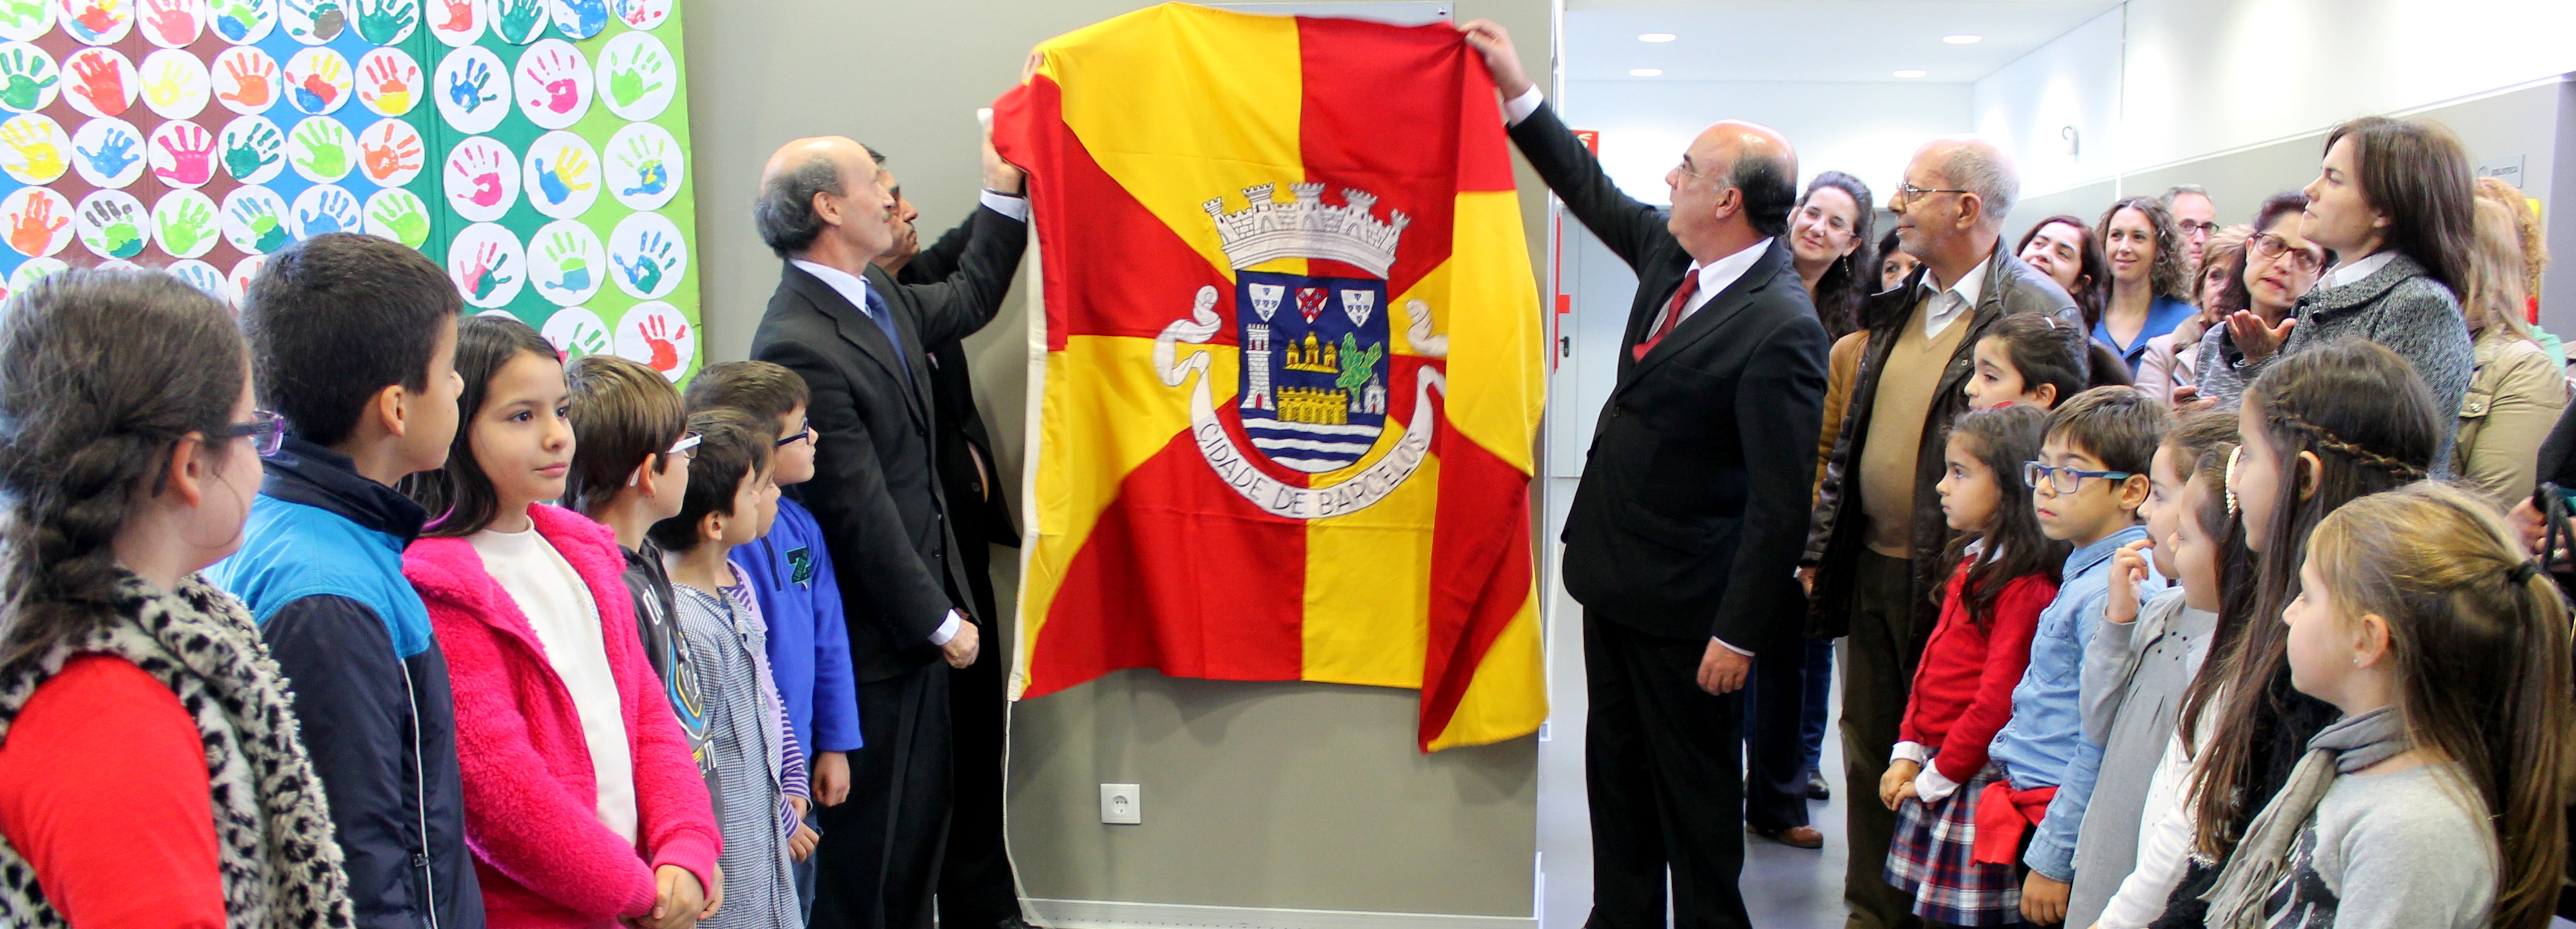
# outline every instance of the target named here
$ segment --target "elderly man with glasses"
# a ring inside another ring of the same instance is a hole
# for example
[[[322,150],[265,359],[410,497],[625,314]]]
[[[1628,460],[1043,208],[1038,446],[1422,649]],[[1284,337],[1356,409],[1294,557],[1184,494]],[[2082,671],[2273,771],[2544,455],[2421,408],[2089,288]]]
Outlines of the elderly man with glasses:
[[[2076,304],[2057,283],[2000,247],[2003,224],[2019,190],[2015,166],[1997,146],[1975,137],[1944,137],[1918,148],[1891,200],[1902,250],[1922,263],[1900,286],[1865,300],[1860,318],[1871,327],[1858,379],[1820,490],[1801,575],[1811,585],[1811,637],[1849,637],[1839,653],[1846,687],[1841,724],[1847,780],[1850,848],[1846,892],[1853,929],[1917,925],[1909,899],[1882,878],[1895,812],[1867,800],[1898,753],[1922,754],[1920,746],[1896,744],[1915,664],[1940,612],[1934,594],[1948,570],[1943,557],[1952,538],[1934,492],[1950,425],[1968,406],[1962,390],[1977,339],[2007,314],[2052,313],[2080,326]]]
[[[2204,258],[2205,250],[2213,235],[2220,227],[2216,220],[2217,212],[2206,190],[2199,185],[2176,185],[2166,191],[2160,200],[2174,219],[2176,227],[2183,241],[2187,265],[2193,280],[2197,280]]]

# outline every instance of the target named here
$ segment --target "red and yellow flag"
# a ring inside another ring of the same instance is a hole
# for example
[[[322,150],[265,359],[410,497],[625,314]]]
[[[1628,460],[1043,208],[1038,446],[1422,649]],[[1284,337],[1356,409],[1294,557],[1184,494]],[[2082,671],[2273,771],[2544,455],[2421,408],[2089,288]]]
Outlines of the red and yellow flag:
[[[1044,311],[1032,323],[1033,383],[1041,386],[1013,695],[1041,696],[1125,667],[1225,680],[1299,680],[1421,689],[1421,749],[1489,743],[1533,732],[1546,713],[1527,492],[1543,390],[1539,310],[1494,85],[1455,29],[1242,14],[1171,3],[1122,16],[1043,43],[1035,76],[996,103],[996,144],[1030,174]]]

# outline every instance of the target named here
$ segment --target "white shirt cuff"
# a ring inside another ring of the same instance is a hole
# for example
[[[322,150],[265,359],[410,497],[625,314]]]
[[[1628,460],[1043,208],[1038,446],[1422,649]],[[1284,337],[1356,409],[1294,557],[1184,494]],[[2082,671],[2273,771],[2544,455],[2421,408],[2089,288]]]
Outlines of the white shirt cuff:
[[[961,613],[951,609],[943,622],[930,636],[930,641],[935,645],[943,647],[955,638],[961,631],[963,620]]]
[[[1003,194],[988,189],[981,192],[979,200],[982,205],[1012,219],[1023,222],[1028,220],[1030,213],[1029,201],[1026,197]]]
[[[1504,110],[1507,126],[1516,125],[1527,118],[1537,110],[1543,102],[1543,96],[1539,87],[1534,84],[1521,95],[1504,103]]]
[[[1753,651],[1742,648],[1717,637],[1712,637],[1710,640],[1723,647],[1740,655],[1750,657],[1756,655]]]
[[[1938,770],[1937,766],[1926,764],[1918,775],[1915,781],[1915,791],[1918,798],[1926,804],[1936,803],[1948,797],[1959,789],[1962,785],[1949,779]]]
[[[1897,744],[1891,752],[1890,764],[1900,761],[1909,761],[1920,765],[1928,763],[1928,751],[1920,742],[1905,741]]]

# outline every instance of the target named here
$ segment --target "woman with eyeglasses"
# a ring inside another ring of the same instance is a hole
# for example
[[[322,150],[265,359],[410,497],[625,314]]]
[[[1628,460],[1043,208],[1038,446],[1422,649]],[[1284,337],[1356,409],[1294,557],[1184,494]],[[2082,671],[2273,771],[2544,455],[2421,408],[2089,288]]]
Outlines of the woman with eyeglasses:
[[[2241,273],[2240,258],[2253,227],[2240,225],[2227,227],[2210,236],[2203,253],[2205,263],[2196,277],[2197,311],[2168,334],[2151,339],[2139,365],[2134,386],[2160,401],[2170,403],[2173,388],[2196,382],[2200,342],[2209,329],[2219,325],[2228,313],[2241,306],[2229,303],[2230,277]]]
[[[2382,344],[2409,362],[2431,387],[2438,408],[2457,411],[2474,372],[2474,352],[2457,296],[2468,289],[2474,234],[2470,161],[2462,145],[2448,130],[2429,123],[2370,116],[2342,124],[2329,133],[2319,176],[2307,186],[2298,234],[2341,259],[2313,290],[2301,296],[2286,318],[2269,321],[2249,309],[2230,315],[2226,328],[2230,336],[2226,355],[2204,355],[2203,395],[2231,404],[2272,360],[2342,338],[2358,338]],[[2447,434],[2435,458],[2437,476],[2446,476],[2453,450]]]
[[[2228,379],[2228,372],[2209,369],[2228,367],[2224,360],[2244,356],[2236,347],[2229,321],[2248,315],[2262,328],[2282,326],[2300,298],[2313,287],[2324,266],[2334,261],[2334,253],[2299,233],[2308,198],[2299,192],[2283,192],[2262,202],[2246,244],[2232,261],[2227,286],[2217,303],[2229,308],[2220,324],[2211,325],[2202,336],[2198,354],[2200,383],[2178,383],[2171,387],[2171,399],[2178,408],[2199,408],[2236,401],[2245,382]],[[2209,384],[2214,380],[2226,380],[2230,390],[2214,393]]]
[[[2043,220],[2028,231],[2016,246],[2016,258],[2054,279],[2074,299],[2088,330],[2099,325],[2103,314],[2103,288],[2110,275],[2100,242],[2094,231],[2078,217],[2060,214]]]
[[[2492,200],[2482,199],[2475,204],[2477,246],[2471,257],[2471,283],[2464,305],[2472,335],[2475,366],[2471,384],[2459,408],[2453,473],[2503,509],[2531,496],[2537,482],[2540,445],[2569,401],[2562,366],[2537,342],[2523,318],[2525,281],[2523,251],[2512,210]]]
[[[0,303],[0,547],[0,808],[0,925],[89,927],[350,926],[353,918],[329,809],[294,719],[288,691],[246,608],[197,573],[236,550],[262,477],[261,454],[278,448],[283,422],[255,411],[247,349],[230,313],[212,298],[163,273],[74,271],[48,278]]]
[[[2092,338],[2113,348],[2134,373],[2153,338],[2169,333],[2195,313],[2187,289],[2191,275],[2181,237],[2164,205],[2152,197],[2131,197],[2116,203],[2102,215],[2095,231],[2100,237],[2109,269],[2108,293]]]

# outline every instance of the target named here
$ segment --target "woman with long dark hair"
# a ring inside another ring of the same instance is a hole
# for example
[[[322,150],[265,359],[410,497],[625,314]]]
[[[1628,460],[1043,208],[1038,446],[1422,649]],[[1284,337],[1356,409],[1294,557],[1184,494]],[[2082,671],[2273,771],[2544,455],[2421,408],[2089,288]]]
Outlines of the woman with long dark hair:
[[[2061,214],[2044,219],[2027,231],[2016,247],[2016,257],[2050,277],[2066,290],[2081,312],[2088,331],[2100,323],[2103,309],[2103,290],[2109,279],[2109,271],[2100,242],[2093,229],[2075,216]]]
[[[1859,328],[1857,312],[1861,299],[1873,291],[1871,254],[1867,251],[1874,224],[1872,192],[1859,178],[1840,171],[1824,171],[1814,178],[1791,213],[1789,242],[1795,266],[1830,337],[1837,339]]]
[[[2104,212],[2095,231],[2101,237],[2110,272],[2102,316],[2093,331],[2093,338],[2114,349],[2133,372],[2143,358],[2149,340],[2170,332],[2197,312],[2189,301],[2190,268],[2181,235],[2163,204],[2153,197],[2132,197],[2120,201]]]

